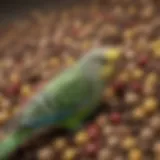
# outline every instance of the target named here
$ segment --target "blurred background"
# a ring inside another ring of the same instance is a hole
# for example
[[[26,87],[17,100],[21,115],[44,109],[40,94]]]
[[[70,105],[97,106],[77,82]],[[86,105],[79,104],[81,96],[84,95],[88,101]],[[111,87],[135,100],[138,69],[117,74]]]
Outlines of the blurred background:
[[[54,138],[52,134],[47,134],[47,139],[45,144],[45,137],[36,139],[39,143],[31,142],[14,153],[10,159],[31,160],[39,159],[40,160],[106,160],[160,160],[160,97],[159,93],[160,87],[159,79],[160,73],[160,7],[160,0],[83,0],[79,1],[71,0],[51,1],[47,0],[23,1],[17,0],[11,1],[7,1],[1,1],[0,8],[0,125],[3,126],[16,112],[22,108],[27,101],[47,83],[49,79],[65,68],[72,65],[79,57],[91,48],[98,47],[110,44],[117,46],[118,45],[124,48],[123,59],[119,62],[120,66],[116,71],[116,76],[106,90],[103,99],[104,103],[103,107],[107,108],[107,112],[102,112],[96,115],[89,124],[73,135],[66,135]],[[0,139],[6,137],[2,129],[0,131]],[[40,144],[41,139],[44,143]]]

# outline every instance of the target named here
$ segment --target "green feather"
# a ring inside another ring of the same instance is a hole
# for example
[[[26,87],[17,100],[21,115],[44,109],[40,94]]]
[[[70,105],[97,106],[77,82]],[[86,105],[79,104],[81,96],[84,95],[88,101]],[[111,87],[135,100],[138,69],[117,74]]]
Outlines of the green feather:
[[[15,151],[16,148],[23,143],[24,143],[25,140],[31,136],[32,132],[32,130],[28,129],[23,129],[21,130],[17,130],[11,134],[5,139],[0,143],[0,160],[5,160],[7,159],[9,154]]]

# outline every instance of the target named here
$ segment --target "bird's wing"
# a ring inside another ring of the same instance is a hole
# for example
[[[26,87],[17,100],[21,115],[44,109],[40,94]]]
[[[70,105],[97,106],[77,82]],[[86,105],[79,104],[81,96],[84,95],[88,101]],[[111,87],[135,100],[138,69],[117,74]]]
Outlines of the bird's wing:
[[[55,84],[48,85],[48,89],[35,100],[31,105],[26,113],[24,113],[22,124],[29,127],[41,127],[46,125],[57,124],[58,124],[72,116],[76,116],[77,113],[85,107],[88,107],[90,103],[92,100],[92,96],[93,90],[92,83],[87,80],[82,76],[80,74],[76,74],[74,77],[73,74],[69,73],[68,74],[64,74],[64,76],[61,76],[60,79],[55,82]]]

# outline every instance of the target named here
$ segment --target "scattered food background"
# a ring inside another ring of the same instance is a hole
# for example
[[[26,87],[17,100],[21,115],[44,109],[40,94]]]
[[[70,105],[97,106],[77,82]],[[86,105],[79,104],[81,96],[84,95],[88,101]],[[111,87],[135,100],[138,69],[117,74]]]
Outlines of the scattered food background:
[[[13,155],[14,159],[32,160],[36,157],[40,160],[124,160],[160,160],[160,61],[160,10],[159,12],[160,2],[156,0],[120,0],[94,0],[81,4],[77,4],[58,10],[34,10],[21,19],[14,20],[4,27],[0,27],[1,36],[0,37],[0,126],[6,123],[12,116],[16,112],[24,106],[28,99],[42,88],[48,80],[66,67],[71,66],[81,55],[91,48],[109,44],[120,45],[124,48],[123,58],[122,58],[115,77],[111,83],[110,87],[106,89],[103,99],[106,103],[103,107],[108,107],[109,111],[101,113],[95,117],[93,121],[72,136],[63,136],[59,138],[50,138],[50,142],[46,145],[30,149],[24,147],[23,154],[17,152]],[[0,138],[4,137],[3,131],[0,131]]]

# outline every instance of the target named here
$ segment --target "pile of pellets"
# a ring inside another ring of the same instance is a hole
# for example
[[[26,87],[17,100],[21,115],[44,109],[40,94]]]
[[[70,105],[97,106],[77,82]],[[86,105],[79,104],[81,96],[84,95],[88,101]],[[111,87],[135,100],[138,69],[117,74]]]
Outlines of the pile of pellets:
[[[46,160],[144,160],[160,160],[160,57],[160,17],[159,8],[160,4],[158,0],[121,0],[94,0],[87,4],[75,5],[59,10],[47,10],[49,11],[34,10],[22,19],[16,19],[4,27],[0,27],[1,34],[0,41],[0,125],[4,125],[14,114],[24,106],[27,101],[47,83],[49,79],[67,67],[72,65],[84,53],[90,49],[110,44],[123,46],[124,50],[123,57],[120,63],[124,67],[117,68],[116,74],[109,87],[106,88],[103,99],[104,103],[104,108],[108,108],[106,112],[102,112],[98,115],[83,128],[72,135],[54,138],[51,136],[48,143],[37,148],[31,147],[23,150],[23,154],[17,152],[13,155],[14,159],[33,160],[31,159]],[[4,133],[0,130],[0,139],[4,139]]]

